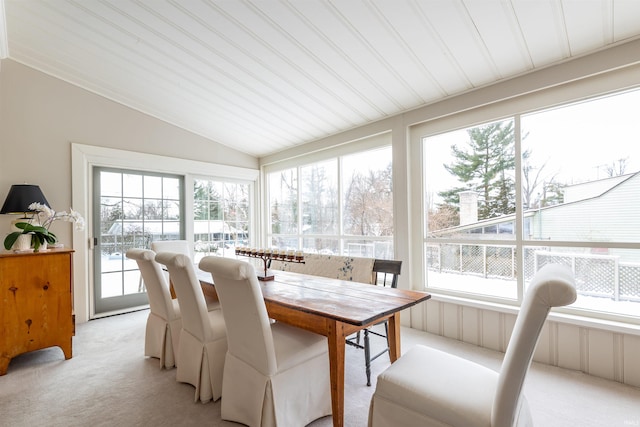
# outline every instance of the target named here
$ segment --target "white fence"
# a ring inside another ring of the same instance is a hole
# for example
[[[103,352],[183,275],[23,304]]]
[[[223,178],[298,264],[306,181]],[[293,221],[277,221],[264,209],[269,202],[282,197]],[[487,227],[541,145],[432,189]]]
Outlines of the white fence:
[[[617,256],[562,252],[552,252],[543,248],[526,248],[524,256],[524,278],[528,281],[539,268],[549,263],[558,263],[571,267],[576,277],[576,285],[578,292],[584,295],[609,298],[615,301],[640,301],[640,265],[620,262]],[[464,244],[441,244],[439,245],[427,245],[426,258],[427,268],[433,271],[494,278],[515,279],[517,270],[514,246]]]

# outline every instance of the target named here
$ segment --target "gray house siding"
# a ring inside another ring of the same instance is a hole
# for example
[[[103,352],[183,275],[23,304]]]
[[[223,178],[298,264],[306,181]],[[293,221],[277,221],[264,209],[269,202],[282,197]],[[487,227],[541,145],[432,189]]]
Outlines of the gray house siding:
[[[597,241],[636,242],[640,241],[640,173],[636,173],[599,196],[583,200],[542,209],[535,214],[532,223],[532,239],[560,241]],[[607,254],[622,256],[629,261],[640,261],[640,253],[628,258],[635,251],[627,250],[610,250]]]

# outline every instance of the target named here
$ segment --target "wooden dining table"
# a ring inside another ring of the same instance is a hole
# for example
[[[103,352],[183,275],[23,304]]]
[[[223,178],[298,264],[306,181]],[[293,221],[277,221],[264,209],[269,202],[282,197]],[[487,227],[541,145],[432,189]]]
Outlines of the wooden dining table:
[[[401,355],[400,340],[400,312],[430,298],[430,294],[425,292],[391,288],[329,278],[282,271],[274,271],[276,277],[271,281],[260,282],[267,310],[270,318],[328,337],[332,412],[334,426],[343,426],[344,420],[345,342],[347,336],[388,318],[389,357],[392,364]],[[198,270],[198,275],[204,293],[215,297],[215,286],[209,273]]]

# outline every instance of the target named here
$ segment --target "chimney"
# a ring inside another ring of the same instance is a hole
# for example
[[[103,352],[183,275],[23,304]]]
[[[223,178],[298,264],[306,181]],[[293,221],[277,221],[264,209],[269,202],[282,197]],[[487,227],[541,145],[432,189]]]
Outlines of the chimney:
[[[478,220],[478,193],[469,189],[468,191],[463,191],[458,193],[460,202],[460,225],[465,225],[477,222]]]

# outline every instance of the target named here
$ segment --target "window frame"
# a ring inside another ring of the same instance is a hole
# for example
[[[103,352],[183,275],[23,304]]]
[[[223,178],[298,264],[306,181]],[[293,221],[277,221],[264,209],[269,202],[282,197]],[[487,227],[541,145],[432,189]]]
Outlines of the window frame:
[[[254,242],[259,239],[258,232],[258,224],[256,220],[258,207],[255,191],[256,186],[255,181],[251,181],[246,179],[231,178],[227,178],[220,176],[203,175],[190,175],[189,178],[192,192],[188,192],[192,200],[191,208],[186,215],[190,215],[190,218],[194,218],[195,201],[194,194],[196,180],[214,182],[220,183],[223,187],[227,184],[233,184],[248,185],[248,193],[249,212],[247,220],[248,224],[248,238],[250,242]],[[230,257],[235,257],[235,252],[223,250],[223,256]],[[191,229],[190,239],[191,243],[195,245],[195,231]],[[195,220],[187,221],[192,228]],[[194,245],[194,254],[196,253]],[[211,255],[214,253],[207,253]]]
[[[501,120],[514,119],[516,148],[516,190],[515,239],[507,241],[473,240],[476,244],[508,244],[516,247],[516,266],[523,266],[523,249],[534,247],[570,247],[582,248],[595,246],[633,249],[640,250],[640,242],[616,242],[542,241],[525,239],[521,232],[524,225],[522,205],[522,160],[521,119],[524,115],[543,112],[550,109],[569,106],[581,102],[588,102],[600,98],[640,89],[640,84],[636,83],[602,90],[603,86],[616,86],[612,76],[597,76],[581,81],[569,83],[558,89],[549,88],[539,92],[481,107],[462,113],[419,124],[410,128],[409,167],[418,172],[420,185],[411,190],[414,198],[418,195],[422,211],[410,213],[415,224],[421,224],[420,245],[419,249],[417,240],[412,243],[413,253],[420,253],[420,259],[414,255],[411,260],[419,266],[420,281],[423,285],[421,289],[432,293],[436,299],[460,302],[479,307],[502,307],[501,310],[510,311],[520,306],[524,297],[525,287],[523,268],[518,268],[516,275],[517,298],[509,299],[429,287],[428,280],[425,248],[428,241],[435,241],[442,243],[470,243],[467,239],[428,238],[427,216],[423,213],[427,207],[425,198],[424,149],[423,139],[433,136]],[[577,317],[598,321],[617,322],[622,325],[640,325],[640,315],[634,316],[579,307],[563,307],[555,310],[561,315]]]
[[[300,191],[301,168],[318,163],[332,160],[338,163],[337,181],[340,200],[338,211],[339,221],[337,234],[301,234],[300,214],[298,218],[297,233],[282,235],[297,240],[300,246],[305,238],[337,239],[342,253],[343,249],[343,242],[351,240],[365,241],[370,240],[389,240],[393,245],[395,253],[397,250],[395,244],[395,231],[393,236],[357,236],[344,234],[342,223],[342,211],[343,207],[342,194],[342,157],[382,148],[393,150],[391,132],[385,131],[367,137],[311,152],[304,155],[289,158],[262,165],[261,169],[262,181],[261,189],[263,234],[264,238],[263,244],[270,247],[273,235],[271,228],[270,197],[268,175],[290,169],[296,169],[298,184],[298,205],[301,206],[301,195]],[[394,218],[394,231],[395,227],[396,218]]]

